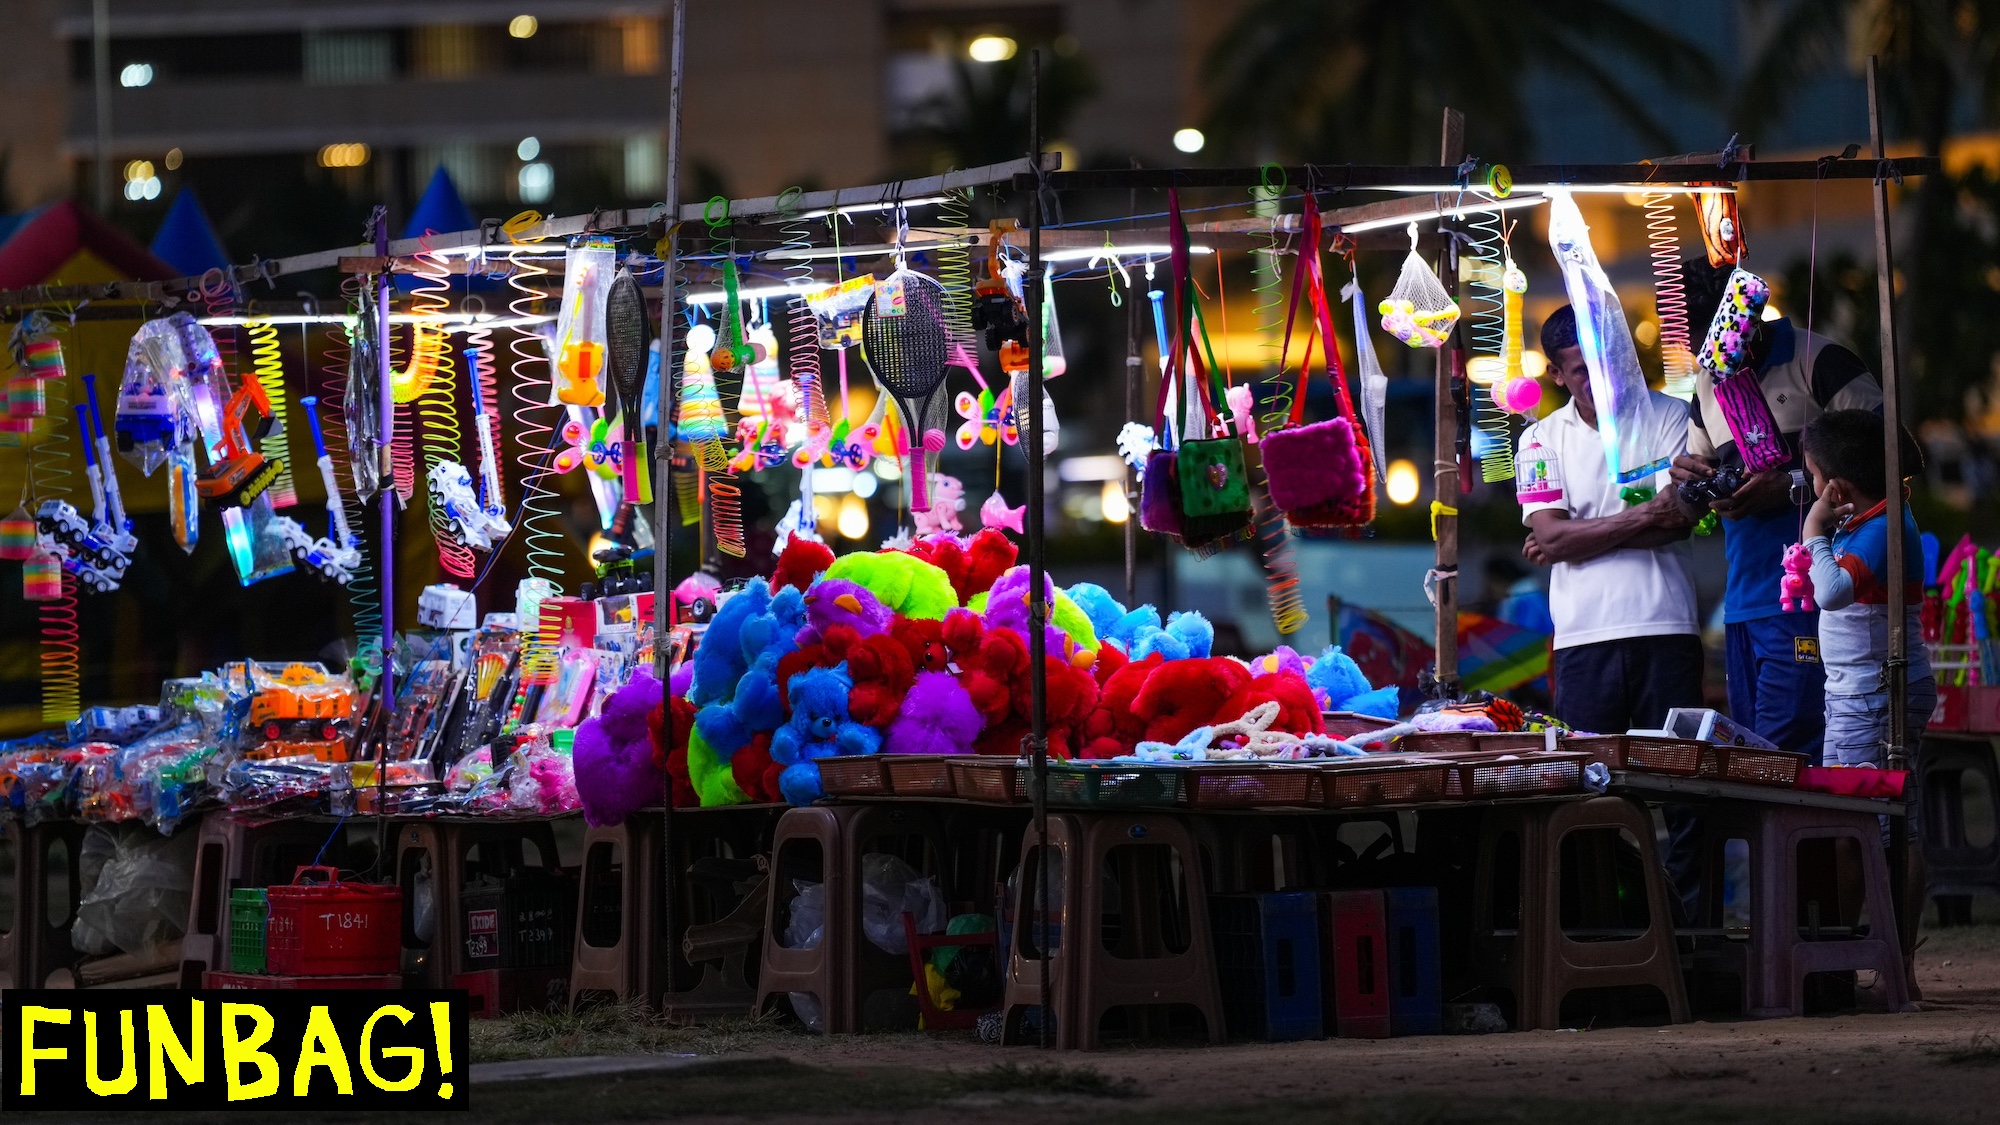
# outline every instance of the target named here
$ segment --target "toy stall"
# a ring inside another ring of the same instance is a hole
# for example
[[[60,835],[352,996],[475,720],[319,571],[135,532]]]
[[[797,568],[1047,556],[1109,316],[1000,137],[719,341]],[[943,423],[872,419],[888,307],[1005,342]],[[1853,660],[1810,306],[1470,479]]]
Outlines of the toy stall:
[[[1468,158],[1450,114],[1439,165],[1064,172],[1034,136],[1025,160],[875,186],[502,222],[393,240],[379,212],[366,243],[183,280],[0,292],[15,327],[2,458],[21,461],[24,497],[0,537],[44,626],[45,732],[0,745],[0,778],[19,920],[0,947],[14,986],[464,987],[487,1014],[633,997],[680,1019],[779,1010],[819,1032],[915,1027],[1069,1047],[1165,1033],[1281,1039],[1566,1026],[1575,997],[1637,989],[1644,1014],[1801,1012],[1808,974],[1874,967],[1900,998],[1901,941],[1829,890],[1813,941],[1797,934],[1794,837],[1858,840],[1869,901],[1893,900],[1876,818],[1902,811],[1891,778],[1816,769],[1714,712],[1676,712],[1665,730],[1586,732],[1504,698],[1459,689],[1456,502],[1478,480],[1538,479],[1509,455],[1519,419],[1543,409],[1543,385],[1523,368],[1524,260],[1545,255],[1593,326],[1590,374],[1609,417],[1646,389],[1617,292],[1599,267],[1577,196],[1621,192],[1694,229],[1712,262],[1742,261],[1738,183],[1921,176],[1935,160],[1759,162],[1738,151],[1657,164],[1513,167]],[[162,686],[156,706],[79,706],[74,606],[114,591],[144,565],[124,497],[162,485],[173,549],[223,557],[244,588],[289,582],[302,598],[347,598],[356,646],[345,662],[241,657]],[[1433,367],[1436,656],[1423,699],[1366,678],[1348,653],[1312,638],[1289,544],[1370,535],[1388,447],[1385,391],[1398,354]],[[1127,588],[1060,579],[1048,566],[1048,474],[1065,384],[1120,384],[1117,502],[1126,506]],[[1130,546],[1142,535],[1195,556],[1254,552],[1283,645],[1230,655],[1203,615],[1135,598]],[[1670,379],[1739,378],[1732,332],[1759,314],[1760,279],[1743,269],[1722,309],[1679,309]],[[1650,807],[1667,801],[1710,809],[1706,890],[1690,900],[1664,881]],[[1226,259],[1249,260],[1275,371],[1219,352]],[[1124,363],[1071,369],[1058,313],[1110,297],[1128,316]],[[64,344],[79,323],[129,323],[123,368],[77,369]],[[318,270],[344,278],[337,308],[288,308],[252,284]],[[971,455],[1014,466],[988,494],[940,466]],[[1604,427],[1609,465],[1635,490],[1657,478]],[[1957,556],[1939,572],[1974,605],[1993,578]],[[1128,213],[1058,218],[1114,193],[1134,199]],[[291,358],[275,337],[292,326],[322,337]],[[1546,207],[1546,252],[1514,221]],[[1748,843],[1751,870],[1724,877],[1729,844]],[[572,499],[596,517],[586,536],[561,517]],[[325,903],[366,924],[325,930]],[[1396,281],[1366,295],[1364,260]],[[435,549],[410,578],[411,542]]]

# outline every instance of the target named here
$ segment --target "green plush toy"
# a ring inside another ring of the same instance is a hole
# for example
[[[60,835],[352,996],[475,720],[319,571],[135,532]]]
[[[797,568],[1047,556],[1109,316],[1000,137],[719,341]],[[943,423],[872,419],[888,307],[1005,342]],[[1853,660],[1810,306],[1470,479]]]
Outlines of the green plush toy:
[[[865,587],[892,611],[913,619],[942,620],[949,611],[958,607],[957,597],[946,571],[921,559],[899,552],[849,554],[836,559],[824,576],[829,579],[844,579]]]
[[[687,757],[690,782],[696,792],[702,808],[749,803],[749,798],[737,784],[729,764],[720,760],[713,748],[705,741],[697,730],[689,730]]]

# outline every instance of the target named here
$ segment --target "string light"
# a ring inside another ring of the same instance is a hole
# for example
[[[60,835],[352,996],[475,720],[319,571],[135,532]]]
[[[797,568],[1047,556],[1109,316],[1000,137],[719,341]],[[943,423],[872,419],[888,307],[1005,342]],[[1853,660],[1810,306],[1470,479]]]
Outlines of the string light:
[[[1130,508],[1122,482],[1114,480],[1106,480],[1101,491],[1101,505],[1104,520],[1110,523],[1122,525],[1130,518]]]
[[[1019,48],[1017,42],[1009,37],[997,35],[981,35],[971,40],[967,46],[967,55],[972,61],[984,63],[996,63],[1013,58]]]
[[[1415,464],[1407,459],[1399,459],[1391,463],[1386,476],[1386,490],[1390,500],[1401,507],[1411,503],[1418,497],[1421,487],[1420,480]]]
[[[1201,130],[1193,128],[1183,128],[1174,133],[1172,140],[1174,147],[1181,152],[1191,154],[1200,152],[1205,146],[1205,135]]]
[[[536,17],[528,14],[523,14],[512,17],[507,26],[508,32],[511,37],[518,39],[526,39],[531,38],[539,31],[539,23]]]
[[[861,540],[868,535],[870,528],[870,521],[865,501],[857,495],[850,493],[840,501],[836,523],[836,529],[842,537],[851,540]]]

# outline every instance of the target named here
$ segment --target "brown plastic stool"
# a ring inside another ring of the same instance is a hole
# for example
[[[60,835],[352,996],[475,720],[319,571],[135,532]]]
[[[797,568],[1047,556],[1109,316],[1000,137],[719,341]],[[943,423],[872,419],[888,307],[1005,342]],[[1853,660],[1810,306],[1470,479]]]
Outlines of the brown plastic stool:
[[[1804,1015],[1807,974],[1873,969],[1880,975],[1891,1012],[1905,1010],[1909,996],[1894,914],[1894,901],[1877,815],[1785,805],[1714,807],[1706,832],[1711,859],[1719,859],[1728,839],[1742,839],[1749,847],[1749,947],[1744,962],[1744,999],[1748,1014],[1761,1017]],[[1852,840],[1859,862],[1861,902],[1842,902],[1838,854],[1841,840]],[[1868,933],[1857,935],[1864,905],[1868,916]]]
[[[906,956],[881,950],[862,932],[862,858],[886,838],[916,838],[923,855],[903,855],[920,873],[935,874],[947,869],[950,857],[940,818],[929,810],[894,804],[820,805],[788,810],[778,822],[772,849],[768,911],[754,1012],[764,1012],[775,998],[798,992],[813,995],[822,1014],[824,1032],[839,1034],[864,1030],[864,1012],[871,996],[882,989],[906,995],[914,980]],[[824,912],[820,940],[810,947],[786,947],[784,933],[797,892],[794,881],[821,882]]]
[[[1557,1029],[1563,1000],[1573,989],[1654,986],[1666,998],[1672,1023],[1689,1019],[1674,930],[1652,822],[1642,806],[1617,796],[1590,799],[1498,805],[1487,812],[1482,826],[1475,880],[1473,969],[1482,983],[1510,990],[1516,1003],[1516,1029]],[[1645,925],[1633,933],[1634,923],[1620,916],[1615,838],[1582,839],[1571,852],[1577,870],[1564,872],[1564,838],[1578,833],[1622,830],[1637,842],[1637,870],[1644,883]],[[1573,887],[1581,928],[1603,931],[1602,940],[1579,941],[1564,927],[1564,888]],[[1497,901],[1506,878],[1502,855],[1517,857],[1518,916]],[[1509,836],[1517,846],[1502,849]]]
[[[1324,885],[1321,832],[1312,817],[1233,815],[1198,818],[1190,826],[1201,842],[1204,855],[1210,862],[1203,867],[1210,893],[1259,893],[1318,888]]]
[[[4,831],[14,857],[10,892],[16,909],[13,927],[0,937],[0,988],[75,987],[71,966],[77,958],[68,936],[80,899],[79,851],[85,827],[73,821],[50,820],[31,827],[9,822]],[[50,877],[59,870],[63,878],[60,894]]]
[[[227,972],[231,970],[229,902],[232,890],[290,884],[298,867],[320,860],[338,867],[346,866],[345,840],[338,822],[294,819],[259,820],[251,816],[218,811],[204,816],[199,824],[189,917],[182,942],[181,988],[201,988],[208,972]]]
[[[1111,1008],[1186,1004],[1201,1012],[1211,1042],[1222,1042],[1224,1026],[1207,910],[1207,892],[1197,840],[1184,819],[1167,815],[1068,812],[1048,817],[1049,847],[1057,856],[1055,864],[1044,864],[1041,838],[1030,824],[1023,839],[1021,873],[1013,904],[1013,926],[1003,1000],[1005,1042],[1019,1041],[1025,1009],[1040,1006],[1041,943],[1037,934],[1039,867],[1061,872],[1061,894],[1050,899],[1058,920],[1049,930],[1053,949],[1048,953],[1057,1048],[1092,1049],[1100,1045],[1100,1022]],[[1174,867],[1169,858],[1178,859],[1179,906],[1171,902]],[[1106,871],[1116,873],[1116,902],[1110,901]]]
[[[607,1000],[639,999],[675,1019],[747,1014],[754,998],[752,981],[762,938],[748,944],[743,957],[722,953],[720,966],[703,964],[705,948],[693,962],[683,958],[688,931],[723,919],[746,907],[744,884],[756,878],[755,867],[769,854],[769,839],[783,806],[742,805],[673,811],[677,876],[671,935],[667,933],[661,872],[664,810],[644,809],[617,826],[586,828],[570,982],[570,1005],[574,1008]],[[719,865],[741,868],[710,879],[709,868]],[[755,890],[758,913],[764,908],[765,889]]]
[[[416,987],[447,989],[457,975],[486,967],[470,963],[462,897],[469,879],[480,875],[502,877],[532,865],[557,874],[562,871],[553,831],[548,822],[439,818],[400,825],[395,835],[397,880],[404,894],[404,976]],[[413,897],[425,871],[429,871],[433,932],[427,941],[417,930],[419,908]],[[525,846],[533,844],[540,864],[527,863]],[[571,920],[561,919],[557,931],[567,937]],[[576,900],[569,895],[565,907]]]

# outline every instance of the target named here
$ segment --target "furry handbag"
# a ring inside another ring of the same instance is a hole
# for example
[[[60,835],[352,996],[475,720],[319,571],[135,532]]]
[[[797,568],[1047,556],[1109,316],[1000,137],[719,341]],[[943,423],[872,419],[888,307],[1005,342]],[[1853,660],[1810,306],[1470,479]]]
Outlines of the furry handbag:
[[[1301,292],[1308,292],[1318,333],[1325,345],[1327,374],[1334,387],[1339,415],[1327,421],[1303,423],[1307,380],[1312,358],[1312,343],[1309,337],[1288,425],[1262,435],[1264,463],[1271,499],[1292,524],[1310,527],[1353,527],[1371,522],[1375,512],[1373,455],[1356,416],[1341,364],[1318,253],[1323,234],[1316,203],[1309,196],[1303,219],[1302,251],[1294,277],[1280,369],[1284,366]]]
[[[1175,450],[1153,449],[1147,456],[1141,483],[1140,522],[1143,529],[1179,541],[1183,539],[1184,526]]]

